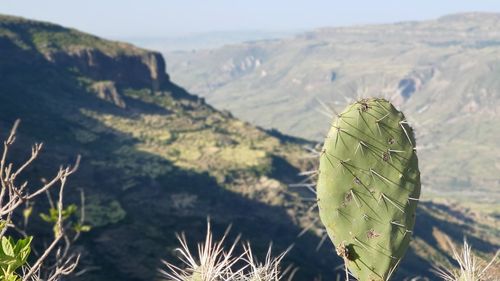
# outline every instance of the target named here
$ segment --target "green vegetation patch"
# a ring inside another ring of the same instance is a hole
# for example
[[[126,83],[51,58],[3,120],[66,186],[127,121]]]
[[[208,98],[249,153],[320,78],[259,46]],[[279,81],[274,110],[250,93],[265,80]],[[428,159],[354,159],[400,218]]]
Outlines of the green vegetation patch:
[[[117,200],[113,200],[109,198],[104,198],[97,195],[93,195],[88,198],[85,208],[86,221],[94,227],[98,227],[105,226],[109,224],[115,224],[121,221],[125,218],[126,214],[125,210],[121,206],[121,205]]]

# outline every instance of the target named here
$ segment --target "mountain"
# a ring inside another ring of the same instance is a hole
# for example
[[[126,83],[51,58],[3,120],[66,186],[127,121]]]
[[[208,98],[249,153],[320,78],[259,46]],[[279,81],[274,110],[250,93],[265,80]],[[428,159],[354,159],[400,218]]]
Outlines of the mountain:
[[[285,133],[319,141],[325,136],[330,119],[317,111],[327,111],[322,104],[339,111],[356,96],[386,96],[402,109],[412,125],[416,127],[422,170],[425,198],[452,198],[464,202],[470,207],[498,215],[500,179],[500,128],[497,124],[500,120],[500,14],[470,13],[446,16],[432,21],[317,29],[289,39],[260,41],[228,46],[217,49],[167,53],[170,75],[191,92],[204,97],[217,107],[230,110],[238,117],[266,128],[277,128]]]
[[[161,37],[136,37],[120,38],[120,39],[148,49],[152,49],[164,52],[183,50],[190,50],[213,48],[221,47],[228,44],[232,44],[249,41],[289,37],[298,32],[292,30],[282,31],[245,30],[236,30],[234,31],[222,31],[202,32],[190,33],[182,35],[176,35]]]
[[[214,230],[219,236],[229,224],[233,224],[233,236],[239,233],[253,244],[257,254],[263,255],[272,240],[276,254],[295,243],[285,262],[300,267],[295,280],[310,280],[321,275],[324,279],[332,279],[343,269],[337,268],[341,263],[330,244],[315,250],[321,239],[321,227],[315,226],[300,237],[296,237],[312,220],[305,202],[310,196],[307,191],[289,185],[303,180],[297,173],[314,168],[315,163],[304,146],[313,147],[315,143],[257,127],[236,118],[226,111],[220,111],[173,83],[165,71],[165,61],[159,53],[144,50],[125,43],[110,41],[57,25],[7,16],[0,16],[0,135],[4,136],[15,119],[21,118],[22,122],[12,160],[23,159],[30,144],[36,141],[45,141],[45,151],[29,172],[28,179],[39,179],[54,172],[60,164],[71,162],[78,153],[83,156],[79,172],[70,178],[66,197],[69,202],[79,202],[79,188],[86,193],[86,221],[94,227],[79,240],[77,247],[82,250],[81,268],[87,271],[71,280],[124,280],[137,281],[158,279],[157,269],[161,266],[160,259],[175,260],[175,232],[186,231],[189,241],[201,241],[205,231],[207,217],[211,217]],[[486,255],[498,247],[498,230],[487,219],[477,224],[478,215],[449,204],[422,202],[415,231],[415,240],[398,273],[402,276],[432,276],[428,270],[435,259],[446,259],[448,254],[442,241],[445,234],[458,241],[467,234],[472,245]],[[43,222],[35,220],[31,231],[38,231]],[[39,231],[36,240],[52,234]],[[37,203],[35,212],[43,211],[44,204]]]

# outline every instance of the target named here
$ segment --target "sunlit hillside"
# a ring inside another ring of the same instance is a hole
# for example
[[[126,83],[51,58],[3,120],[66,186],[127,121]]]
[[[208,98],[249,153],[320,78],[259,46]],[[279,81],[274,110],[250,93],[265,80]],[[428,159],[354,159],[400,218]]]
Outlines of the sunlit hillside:
[[[183,85],[191,92],[204,97],[217,107],[230,110],[238,117],[266,128],[276,128],[286,133],[320,142],[328,130],[331,115],[340,110],[351,100],[360,96],[384,96],[403,109],[417,132],[417,140],[422,169],[425,199],[439,197],[458,200],[475,210],[498,214],[500,179],[500,130],[498,124],[500,115],[500,14],[471,13],[452,15],[429,21],[319,29],[299,35],[292,39],[269,40],[232,45],[217,49],[167,53],[168,70],[173,80]]]

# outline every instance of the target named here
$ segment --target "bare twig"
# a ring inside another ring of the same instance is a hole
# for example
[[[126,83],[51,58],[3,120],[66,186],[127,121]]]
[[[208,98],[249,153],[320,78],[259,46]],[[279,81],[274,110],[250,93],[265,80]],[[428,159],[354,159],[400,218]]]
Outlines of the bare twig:
[[[27,236],[26,231],[17,227],[11,220],[14,212],[23,204],[29,207],[30,202],[35,199],[40,195],[58,186],[57,211],[58,215],[55,224],[55,231],[53,240],[50,244],[37,259],[33,265],[24,265],[21,280],[26,281],[42,280],[53,281],[59,280],[61,276],[72,274],[78,263],[80,257],[77,253],[68,255],[71,244],[74,240],[69,238],[66,232],[63,224],[64,194],[67,178],[78,169],[80,161],[80,156],[78,156],[74,165],[65,167],[60,167],[58,172],[52,179],[43,181],[43,185],[29,193],[28,182],[17,184],[17,180],[22,173],[37,159],[43,147],[43,143],[35,143],[32,148],[30,157],[15,169],[13,163],[7,163],[9,151],[16,139],[16,133],[21,120],[16,120],[7,138],[4,142],[0,160],[0,221],[5,222],[4,226],[0,232],[0,239],[4,236],[10,227],[15,230],[25,237]],[[46,264],[49,259],[55,253],[55,266],[47,266]],[[48,268],[49,271],[44,274],[44,268]],[[27,218],[25,218],[24,226],[27,226]],[[50,201],[52,208],[54,204]],[[45,276],[40,278],[42,274]]]

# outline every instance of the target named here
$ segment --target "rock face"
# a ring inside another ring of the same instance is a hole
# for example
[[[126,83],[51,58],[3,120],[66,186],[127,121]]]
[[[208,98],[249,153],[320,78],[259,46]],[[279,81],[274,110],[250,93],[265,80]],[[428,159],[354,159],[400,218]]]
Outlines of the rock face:
[[[148,86],[153,91],[158,91],[165,83],[170,80],[166,72],[165,62],[161,54],[155,52],[151,52],[135,55],[123,55],[111,56],[97,49],[89,48],[79,48],[75,50],[50,52],[46,55],[48,60],[56,64],[69,68],[74,68],[83,75],[97,80],[100,79],[115,81],[118,87],[141,87]]]
[[[27,20],[9,16],[0,16],[0,41],[3,51],[13,51],[12,55],[17,55],[21,49],[26,52],[35,51],[37,61],[48,62],[67,69],[79,76],[96,81],[113,81],[118,92],[123,88],[148,88],[155,92],[170,85],[169,77],[166,73],[165,61],[160,53],[141,49],[126,43],[108,41],[89,34],[82,33],[78,31],[49,23]]]
[[[126,108],[126,106],[125,102],[118,92],[115,85],[115,82],[111,81],[104,81],[100,82],[97,82],[92,85],[91,88],[97,95],[100,98],[104,100],[112,103],[121,108]]]

